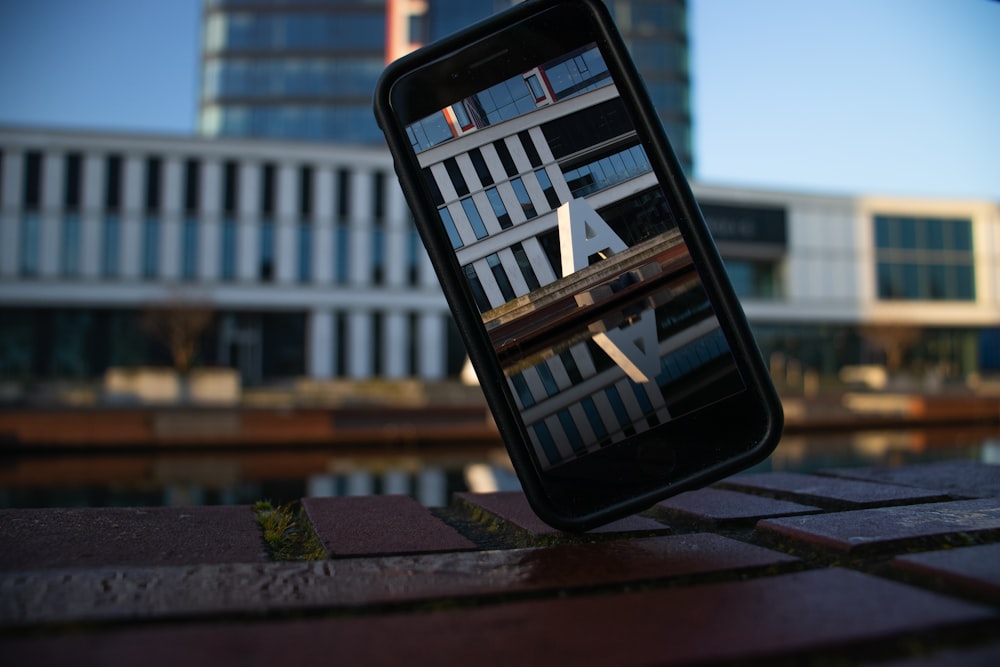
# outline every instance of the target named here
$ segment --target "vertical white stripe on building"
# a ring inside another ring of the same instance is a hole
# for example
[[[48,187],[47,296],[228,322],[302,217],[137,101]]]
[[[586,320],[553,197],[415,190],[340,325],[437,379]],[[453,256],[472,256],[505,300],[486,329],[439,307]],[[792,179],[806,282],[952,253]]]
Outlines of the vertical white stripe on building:
[[[183,201],[182,178],[183,165],[179,158],[171,156],[165,159],[163,165],[163,187],[161,207],[163,218],[159,243],[159,277],[168,280],[176,280],[180,276],[181,260],[181,232]]]
[[[443,378],[446,372],[445,351],[447,343],[446,338],[444,315],[433,312],[420,314],[419,320],[418,345],[419,353],[418,366],[419,376],[426,380],[435,380]]]
[[[472,198],[487,231],[490,236],[501,233],[502,229],[496,215],[488,198],[484,191],[473,193]]]
[[[83,171],[83,212],[81,218],[81,235],[80,262],[81,278],[92,279],[99,277],[103,253],[101,233],[103,228],[105,176],[104,159],[101,154],[86,154],[84,158]]]
[[[237,247],[237,265],[236,270],[237,280],[241,282],[258,282],[259,256],[258,242],[259,237],[261,190],[263,183],[261,164],[245,162],[239,165],[239,193],[236,249]]]
[[[499,287],[486,259],[481,259],[471,263],[478,277],[492,308],[495,308],[507,302]]]
[[[505,179],[497,185],[497,190],[514,225],[522,223],[527,220],[526,216],[509,180]]]
[[[470,191],[474,192],[483,188],[482,184],[468,154],[469,153],[461,153],[455,156],[456,163]]]
[[[200,187],[198,245],[198,264],[197,275],[199,280],[209,282],[218,280],[221,273],[221,219],[222,166],[217,159],[203,161],[200,170]]]
[[[348,339],[346,343],[347,375],[352,379],[369,379],[373,373],[373,356],[375,352],[373,342],[373,314],[365,311],[353,311],[348,314]]]
[[[355,171],[350,179],[349,241],[350,245],[349,284],[360,287],[366,287],[372,284],[372,260],[373,202],[373,182],[376,175],[371,171]]]
[[[419,285],[424,288],[428,288],[439,289],[439,283],[434,269],[428,254],[421,241],[417,250],[418,262],[418,275]]]
[[[333,247],[334,190],[335,179],[333,169],[328,165],[316,165],[313,175],[313,213],[312,282],[316,284],[328,284],[332,281]]]
[[[402,191],[396,178],[387,174],[384,183],[385,208],[386,218],[386,236],[385,259],[386,284],[391,287],[398,287],[406,284],[409,269],[408,254],[408,236],[410,232],[409,213]]]
[[[504,139],[518,172],[522,174],[532,170],[531,165],[520,141],[519,137],[515,136],[511,136]]]
[[[19,223],[21,211],[21,194],[23,190],[23,177],[24,153],[18,150],[5,148],[1,157],[4,162],[2,172],[2,201],[0,201],[0,276],[15,276],[18,270],[19,256]]]
[[[59,270],[59,259],[62,226],[61,203],[64,190],[63,180],[65,156],[58,153],[45,153],[43,161],[42,205],[40,221],[39,260],[39,277],[57,277]]]
[[[548,258],[536,237],[532,237],[522,241],[522,246],[538,280],[541,285],[545,285],[556,281],[558,277],[553,270]]]
[[[464,246],[475,243],[477,239],[469,221],[462,206],[459,202],[455,201],[447,205],[447,209],[451,217],[455,227]]]
[[[277,194],[277,217],[275,231],[274,246],[275,282],[288,285],[296,281],[298,266],[297,243],[298,212],[299,170],[295,164],[283,163],[278,167],[276,180]]]
[[[501,183],[507,181],[508,178],[495,148],[491,143],[480,146],[480,150],[489,171],[493,179],[494,183]]]
[[[316,379],[328,379],[333,377],[334,367],[334,348],[332,343],[334,336],[334,319],[332,311],[328,309],[314,309],[307,314],[307,372],[310,377]]]
[[[379,352],[384,360],[384,375],[389,378],[398,379],[406,376],[409,367],[408,322],[408,317],[406,313],[399,311],[386,312],[383,321],[383,349]]]
[[[139,278],[142,258],[142,227],[143,197],[145,188],[144,167],[141,157],[133,154],[125,157],[123,170],[121,224],[118,265],[120,269],[119,277],[125,280]]]
[[[547,165],[556,161],[540,126],[537,125],[530,128],[528,132],[532,142],[543,164]],[[556,179],[552,179],[554,184]]]
[[[521,296],[528,294],[530,290],[524,278],[521,270],[512,252],[509,248],[498,252],[498,256],[510,283],[516,296]]]
[[[431,173],[441,193],[442,197],[445,202],[450,202],[456,200],[458,196],[453,184],[443,163],[438,163],[430,166]]]

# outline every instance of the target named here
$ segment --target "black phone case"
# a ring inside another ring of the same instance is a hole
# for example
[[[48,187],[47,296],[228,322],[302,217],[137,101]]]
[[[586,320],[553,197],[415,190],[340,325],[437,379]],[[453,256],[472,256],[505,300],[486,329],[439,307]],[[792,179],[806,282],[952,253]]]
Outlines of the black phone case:
[[[781,405],[751,331],[689,185],[667,139],[635,67],[606,7],[598,0],[529,0],[389,64],[379,80],[374,95],[374,112],[393,155],[396,173],[459,329],[487,401],[532,509],[547,523],[562,530],[583,531],[642,510],[668,496],[708,484],[766,459],[779,441],[783,421]],[[579,514],[560,510],[550,496],[523,442],[525,436],[507,385],[484,331],[482,323],[445,232],[428,197],[419,195],[423,190],[421,171],[404,130],[392,117],[391,91],[401,78],[416,69],[442,60],[458,49],[485,39],[494,33],[561,4],[591,14],[610,67],[625,75],[615,80],[622,98],[627,99],[636,129],[650,139],[644,146],[660,177],[660,186],[677,210],[684,237],[727,338],[749,392],[756,395],[760,403],[762,428],[756,446],[725,461],[652,491]]]

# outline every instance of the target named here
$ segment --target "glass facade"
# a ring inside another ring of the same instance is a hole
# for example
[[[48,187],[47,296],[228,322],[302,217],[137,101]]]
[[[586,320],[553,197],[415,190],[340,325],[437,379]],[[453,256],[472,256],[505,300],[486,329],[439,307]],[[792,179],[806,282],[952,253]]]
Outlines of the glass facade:
[[[200,124],[200,133],[211,136],[246,136],[378,144],[383,140],[370,111],[370,96],[386,59],[386,0],[209,0],[205,6]],[[608,0],[608,4],[641,73],[680,162],[690,174],[693,170],[689,89],[686,0]],[[495,123],[528,110],[546,97],[538,74],[503,82],[476,97],[454,106],[455,121],[462,127]],[[426,11],[409,17],[409,42],[426,43],[441,38],[512,5],[514,0],[428,0]],[[608,73],[602,61],[584,52],[578,58],[559,64],[546,73],[552,92],[560,99],[587,90]],[[441,115],[414,129],[413,145],[432,146],[451,137],[451,130]]]
[[[874,220],[875,241],[877,257],[877,294],[881,300],[975,301],[976,295],[971,220],[877,215]]]
[[[204,27],[200,133],[211,136],[243,136],[379,144],[381,139],[370,110],[370,94],[385,63],[386,3],[361,0],[318,1],[299,3],[235,3],[213,2],[206,4]]]

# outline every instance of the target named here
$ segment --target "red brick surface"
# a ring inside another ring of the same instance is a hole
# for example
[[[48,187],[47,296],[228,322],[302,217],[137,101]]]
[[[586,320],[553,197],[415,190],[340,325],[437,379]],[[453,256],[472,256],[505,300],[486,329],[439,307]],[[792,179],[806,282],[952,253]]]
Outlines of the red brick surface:
[[[28,625],[32,623],[189,616],[286,610],[348,608],[437,600],[512,595],[591,588],[638,582],[664,582],[675,579],[726,573],[732,577],[771,567],[788,566],[798,561],[794,557],[713,534],[693,534],[538,548],[343,559],[292,564],[277,563],[161,568],[144,568],[46,571],[0,581],[0,625]]]
[[[889,636],[905,635],[970,623],[985,623],[996,618],[989,609],[854,572],[836,569],[777,576],[773,578],[616,595],[560,598],[442,611],[344,618],[151,629],[139,628],[64,637],[56,640],[15,640],[2,647],[9,664],[48,663],[73,655],[75,665],[216,665],[246,661],[258,665],[334,663],[350,665],[561,665],[565,664],[610,665],[685,664],[785,656],[847,647]]]
[[[893,565],[900,570],[934,578],[946,584],[954,586],[1000,604],[1000,544],[989,544],[947,550],[900,556],[893,561]]]
[[[757,530],[789,538],[813,545],[847,551],[885,547],[901,542],[991,531],[1000,531],[1000,504],[993,499],[972,500],[859,510],[851,512],[836,512],[813,517],[790,517],[761,521]]]
[[[657,508],[669,514],[687,519],[713,524],[724,522],[754,522],[763,518],[818,513],[819,508],[782,500],[756,496],[722,489],[706,488],[677,495],[658,504]]]
[[[761,491],[780,494],[787,498],[792,498],[804,503],[835,507],[839,509],[934,501],[943,501],[949,499],[944,492],[910,487],[786,472],[738,475],[727,479],[721,486],[727,488],[757,492]]]
[[[171,565],[238,562],[261,562],[266,560],[265,546],[252,509],[245,506],[230,507],[166,508],[89,508],[0,510],[0,571],[29,570],[48,568],[142,565]]]
[[[937,462],[885,468],[849,468],[826,470],[824,474],[844,478],[887,483],[936,490],[963,497],[1000,497],[1000,465],[983,465],[973,461],[959,460],[950,460]]]
[[[521,494],[463,494],[449,507],[429,511],[402,497],[306,499],[306,516],[333,556],[315,562],[270,562],[265,555],[261,532],[249,507],[0,511],[0,664],[62,665],[397,664],[551,665],[750,664],[994,665],[1000,663],[1000,498],[991,493],[997,466],[951,464],[889,470],[854,470],[848,477],[753,476],[745,493],[720,486],[678,496],[647,513],[608,526],[599,534],[565,535],[540,523]],[[923,489],[951,495],[981,495],[974,499],[931,502]]]
[[[399,495],[367,497],[307,498],[302,501],[317,536],[331,556],[348,556],[466,550],[476,548],[473,543],[435,517],[411,497]]]

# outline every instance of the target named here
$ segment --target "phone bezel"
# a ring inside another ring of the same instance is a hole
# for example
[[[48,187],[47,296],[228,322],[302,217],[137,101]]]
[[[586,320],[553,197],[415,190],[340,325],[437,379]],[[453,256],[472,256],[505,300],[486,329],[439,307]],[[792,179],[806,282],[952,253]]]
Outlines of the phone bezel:
[[[503,439],[534,511],[549,524],[566,530],[584,530],[640,510],[672,494],[709,483],[766,458],[779,440],[782,423],[781,405],[702,215],[632,62],[605,6],[597,0],[530,0],[388,65],[375,90],[375,112],[394,157],[397,174]],[[444,228],[437,219],[435,207],[422,186],[421,169],[404,130],[406,125],[485,87],[472,73],[502,58],[529,64],[522,71],[546,61],[539,53],[568,53],[567,43],[580,45],[597,42],[671,207],[744,382],[745,390],[723,401],[676,418],[652,431],[632,438],[609,449],[547,471],[541,470],[529,445],[518,412]],[[645,451],[654,442],[659,453],[670,453],[677,478],[658,477],[646,485],[638,468],[657,465]],[[664,449],[661,429],[668,430],[677,442]],[[735,421],[752,432],[731,433]],[[443,80],[450,69],[448,86],[428,85]]]

